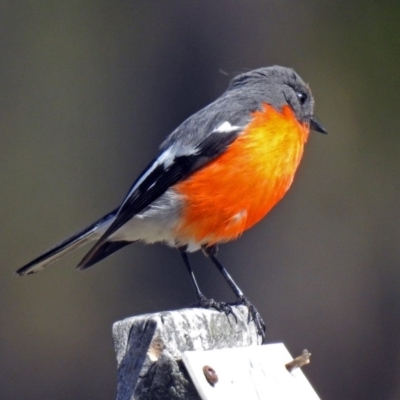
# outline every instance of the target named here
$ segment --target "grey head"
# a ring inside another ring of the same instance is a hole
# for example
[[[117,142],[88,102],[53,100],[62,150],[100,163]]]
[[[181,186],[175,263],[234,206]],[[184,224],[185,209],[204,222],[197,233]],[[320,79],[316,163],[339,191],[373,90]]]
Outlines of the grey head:
[[[272,66],[257,69],[243,73],[232,79],[226,93],[232,94],[241,92],[253,97],[257,97],[264,102],[272,105],[275,109],[280,110],[286,105],[291,108],[300,122],[309,124],[310,128],[321,133],[327,133],[320,123],[316,121],[313,114],[314,104],[314,100],[310,88],[294,70],[290,68],[279,66]]]

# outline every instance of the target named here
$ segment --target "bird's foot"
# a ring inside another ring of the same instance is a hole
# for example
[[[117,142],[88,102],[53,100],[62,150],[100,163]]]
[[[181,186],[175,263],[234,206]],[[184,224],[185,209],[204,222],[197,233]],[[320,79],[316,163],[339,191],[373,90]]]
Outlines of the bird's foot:
[[[193,307],[197,307],[207,309],[214,309],[220,312],[223,312],[228,318],[230,314],[234,317],[236,322],[237,322],[237,318],[233,311],[232,307],[230,304],[223,302],[218,302],[212,299],[207,298],[203,295],[199,296],[198,301],[191,306]]]
[[[245,296],[241,296],[234,305],[243,305],[247,308],[249,313],[248,318],[248,322],[254,321],[258,335],[262,336],[262,340],[264,343],[265,337],[265,333],[266,327],[264,322],[260,314],[256,308]]]

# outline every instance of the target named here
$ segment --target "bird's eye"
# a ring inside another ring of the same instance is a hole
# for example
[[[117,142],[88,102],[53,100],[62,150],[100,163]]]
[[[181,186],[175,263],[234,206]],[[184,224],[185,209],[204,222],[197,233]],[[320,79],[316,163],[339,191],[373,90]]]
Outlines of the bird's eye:
[[[297,96],[301,104],[301,106],[302,104],[303,106],[306,101],[308,97],[304,92],[298,92],[300,91],[296,92],[296,96]]]

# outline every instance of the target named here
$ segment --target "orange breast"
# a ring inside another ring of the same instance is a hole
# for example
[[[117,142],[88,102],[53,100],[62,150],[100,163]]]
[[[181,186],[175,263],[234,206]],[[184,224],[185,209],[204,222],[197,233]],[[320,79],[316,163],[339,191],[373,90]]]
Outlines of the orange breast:
[[[180,223],[177,227],[176,235],[182,242],[191,241],[209,245],[237,238],[241,233],[262,219],[289,189],[302,156],[304,145],[308,137],[309,127],[301,124],[297,121],[292,110],[286,105],[280,113],[269,105],[265,105],[263,111],[254,112],[252,120],[245,130],[229,147],[223,154],[182,182],[174,186],[175,190],[184,197],[185,202]]]

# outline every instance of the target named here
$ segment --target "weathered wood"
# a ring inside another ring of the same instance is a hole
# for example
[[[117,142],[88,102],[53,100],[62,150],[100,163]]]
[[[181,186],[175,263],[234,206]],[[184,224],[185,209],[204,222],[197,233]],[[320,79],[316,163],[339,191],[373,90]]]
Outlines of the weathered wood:
[[[213,350],[209,351],[187,351],[183,353],[183,362],[202,400],[286,400],[290,399],[301,400],[320,400],[313,388],[306,378],[301,368],[304,363],[304,356],[299,363],[299,356],[295,361],[282,342],[268,345]],[[289,364],[290,372],[287,366]]]
[[[232,307],[234,314],[228,317],[223,313],[211,310],[193,308],[167,312],[163,312],[133,317],[115,323],[113,327],[113,334],[118,365],[118,379],[117,400],[165,400],[173,399],[198,400],[199,397],[182,363],[182,352],[190,350],[195,351],[249,346],[261,344],[261,339],[257,334],[255,324],[248,321],[248,311],[245,306]]]

